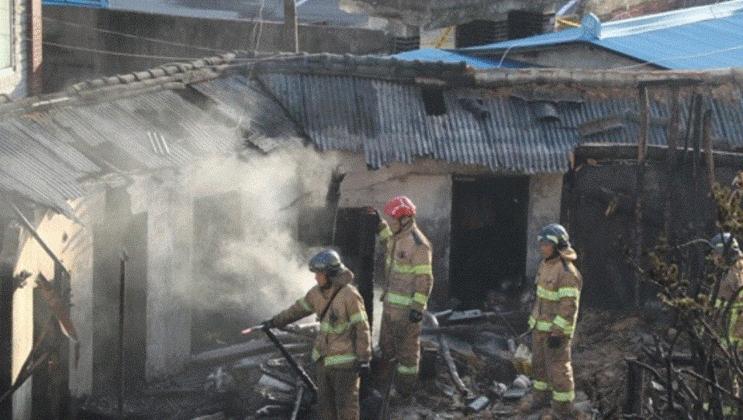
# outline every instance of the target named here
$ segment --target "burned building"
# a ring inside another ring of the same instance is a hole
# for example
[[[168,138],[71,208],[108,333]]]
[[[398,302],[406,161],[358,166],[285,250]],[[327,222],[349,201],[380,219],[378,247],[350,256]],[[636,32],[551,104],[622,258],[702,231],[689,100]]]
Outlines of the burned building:
[[[635,179],[627,176],[637,158],[609,147],[600,152],[586,148],[588,143],[613,145],[646,139],[648,147],[665,145],[673,127],[708,125],[706,138],[698,128],[680,150],[704,150],[710,137],[737,147],[742,140],[734,129],[743,118],[741,104],[718,92],[698,104],[711,112],[677,113],[659,89],[644,108],[636,93],[639,85],[672,83],[679,78],[707,86],[723,85],[735,92],[737,74],[620,75],[608,82],[605,74],[527,70],[476,72],[464,64],[406,62],[394,59],[325,55],[228,55],[81,83],[54,95],[2,105],[0,127],[8,152],[4,154],[3,195],[17,210],[4,213],[7,237],[21,242],[3,250],[16,272],[42,273],[70,304],[70,319],[77,333],[61,359],[73,398],[105,390],[119,377],[129,386],[180,371],[198,351],[238,339],[240,329],[299,297],[313,282],[304,265],[310,246],[336,246],[360,268],[369,269],[369,233],[360,234],[365,206],[381,208],[390,197],[405,193],[418,205],[420,225],[433,243],[435,285],[430,307],[474,308],[506,304],[527,289],[539,259],[533,241],[540,226],[561,220],[576,232],[575,243],[586,262],[604,258],[606,268],[627,264],[618,257],[605,257],[587,245],[591,224],[602,221],[600,213],[616,195],[621,229],[633,229],[635,216],[626,214]],[[45,302],[34,302],[33,276],[9,293],[14,298],[12,321],[25,326],[32,319],[43,328]],[[699,152],[683,164],[703,171],[710,155],[717,178],[724,182],[738,164],[735,156]],[[603,271],[587,269],[585,305],[602,305],[606,298]],[[22,363],[42,332],[14,328],[14,363]],[[23,386],[48,389],[55,384],[40,375]],[[664,191],[649,169],[645,174],[646,189]],[[620,271],[617,293],[635,286]],[[596,191],[581,186],[585,177],[597,182],[598,199],[589,203]],[[120,372],[116,357],[120,335],[126,372]],[[14,227],[20,213],[30,220],[29,226]],[[680,110],[696,109],[682,94]],[[649,245],[657,235],[647,230],[644,236]],[[671,115],[685,115],[672,125]],[[646,215],[658,211],[647,204]]]

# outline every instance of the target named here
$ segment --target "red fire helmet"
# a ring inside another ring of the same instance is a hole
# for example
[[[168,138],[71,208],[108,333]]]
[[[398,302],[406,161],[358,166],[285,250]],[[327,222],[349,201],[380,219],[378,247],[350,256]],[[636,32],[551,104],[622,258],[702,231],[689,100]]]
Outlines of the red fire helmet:
[[[398,196],[389,201],[385,206],[384,211],[386,214],[395,218],[399,218],[405,216],[414,216],[416,213],[416,208],[412,201],[408,197],[404,196]]]

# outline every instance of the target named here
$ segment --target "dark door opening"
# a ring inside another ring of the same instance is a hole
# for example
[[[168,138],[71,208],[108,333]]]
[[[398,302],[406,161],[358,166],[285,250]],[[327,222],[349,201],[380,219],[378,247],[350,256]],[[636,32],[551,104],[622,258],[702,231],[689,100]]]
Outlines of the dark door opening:
[[[118,340],[121,264],[121,251],[125,249],[127,258],[125,265],[124,343],[124,378],[126,385],[145,380],[146,342],[147,249],[147,213],[131,215],[128,197],[124,189],[107,191],[106,201],[107,213],[107,222],[94,227],[93,236],[93,321],[94,325],[93,338],[93,389],[97,392],[110,392],[115,391],[118,368],[116,360],[119,345]]]
[[[18,246],[19,230],[11,224],[9,220],[3,219],[0,223],[2,230],[2,242],[0,242],[0,392],[4,394],[12,386],[12,306],[15,287],[13,272],[18,253]],[[0,419],[12,418],[11,398],[7,398],[4,402],[0,403]]]
[[[329,209],[325,208],[306,208],[299,214],[299,222],[298,237],[299,241],[310,247],[333,247],[338,250],[344,263],[355,275],[355,282],[364,301],[369,321],[373,321],[373,290],[376,235],[378,227],[378,221],[376,217],[365,212],[362,207]]]
[[[525,275],[526,253],[526,242],[529,178],[525,177],[495,177],[489,178],[455,177],[453,182],[451,231],[450,278],[451,295],[462,302],[458,309],[483,308],[494,299],[515,298],[509,294],[513,287],[520,285]]]

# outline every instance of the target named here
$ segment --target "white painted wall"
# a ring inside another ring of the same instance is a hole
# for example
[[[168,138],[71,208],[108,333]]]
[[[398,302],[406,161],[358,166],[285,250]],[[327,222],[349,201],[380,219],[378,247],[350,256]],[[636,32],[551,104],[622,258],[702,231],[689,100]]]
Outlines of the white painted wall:
[[[76,330],[79,340],[79,348],[76,355],[75,346],[70,346],[69,382],[71,395],[77,397],[92,393],[93,365],[93,258],[94,253],[92,227],[104,220],[105,195],[102,190],[94,191],[87,197],[71,204],[82,224],[70,220],[62,216],[56,216],[60,221],[60,230],[67,236],[67,240],[62,242],[62,249],[58,255],[61,261],[70,272],[72,290],[71,299],[70,318]]]
[[[417,219],[420,228],[432,243],[433,251],[434,290],[431,295],[433,299],[441,299],[449,292],[449,259],[451,228],[451,214],[452,178],[450,171],[452,166],[433,161],[423,160],[412,165],[397,163],[387,167],[372,171],[367,169],[363,156],[347,154],[342,156],[342,164],[347,174],[341,186],[341,198],[339,203],[340,207],[355,207],[372,206],[382,213],[385,204],[391,199],[399,195],[407,195],[417,207],[418,214]]]
[[[556,174],[543,174],[530,176],[528,220],[527,229],[527,246],[526,273],[527,277],[532,278],[536,276],[537,269],[541,258],[539,252],[536,240],[538,234],[541,228],[551,223],[560,223],[560,213],[563,173]]]
[[[24,0],[0,0],[0,8],[13,10],[13,37],[11,46],[13,53],[13,62],[10,67],[0,69],[0,94],[4,94],[13,99],[21,98],[27,96],[27,76],[28,58],[27,49],[32,44],[27,39],[27,14],[28,1]]]

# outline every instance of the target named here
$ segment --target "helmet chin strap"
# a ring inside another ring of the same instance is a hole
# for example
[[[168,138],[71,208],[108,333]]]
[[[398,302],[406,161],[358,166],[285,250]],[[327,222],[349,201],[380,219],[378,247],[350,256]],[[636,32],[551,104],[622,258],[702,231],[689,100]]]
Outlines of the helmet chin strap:
[[[413,218],[410,216],[404,216],[398,219],[399,223],[399,229],[395,232],[393,233],[397,233],[400,232],[409,226],[413,223]]]
[[[320,286],[320,290],[327,290],[331,288],[333,284],[332,278],[326,274],[326,280],[324,285]]]
[[[559,257],[560,255],[556,245],[552,247],[553,251],[550,256],[547,257],[546,260],[551,260]]]

